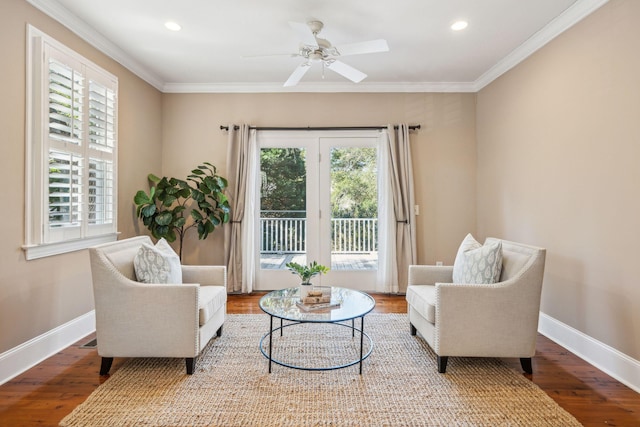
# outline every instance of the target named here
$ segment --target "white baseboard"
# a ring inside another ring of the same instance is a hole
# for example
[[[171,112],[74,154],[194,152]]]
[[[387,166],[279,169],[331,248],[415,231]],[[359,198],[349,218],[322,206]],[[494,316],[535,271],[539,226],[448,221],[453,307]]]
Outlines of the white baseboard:
[[[538,327],[539,332],[607,374],[639,393],[640,393],[640,362],[613,348],[541,312]]]
[[[0,385],[1,385],[36,365],[51,356],[76,342],[86,336],[95,331],[95,311],[91,311],[5,352],[0,355]]]

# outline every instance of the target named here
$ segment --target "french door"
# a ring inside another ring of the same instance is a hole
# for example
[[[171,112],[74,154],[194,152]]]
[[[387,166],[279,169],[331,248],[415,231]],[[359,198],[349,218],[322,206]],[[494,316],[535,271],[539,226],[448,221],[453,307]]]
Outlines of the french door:
[[[378,148],[381,136],[377,131],[355,132],[280,132],[264,131],[257,134],[260,162],[260,171],[256,184],[258,189],[256,205],[261,207],[254,226],[258,242],[256,246],[256,290],[280,289],[297,285],[300,279],[285,268],[288,261],[303,264],[315,261],[331,268],[328,274],[312,279],[313,284],[345,287],[363,290],[374,290],[380,252],[378,244]]]

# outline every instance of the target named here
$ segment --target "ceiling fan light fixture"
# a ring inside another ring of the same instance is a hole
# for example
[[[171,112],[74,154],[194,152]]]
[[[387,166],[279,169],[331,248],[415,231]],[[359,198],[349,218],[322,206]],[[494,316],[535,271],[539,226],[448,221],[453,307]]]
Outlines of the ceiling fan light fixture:
[[[468,22],[464,20],[458,20],[451,25],[451,29],[454,31],[460,31],[468,27]]]
[[[182,28],[180,25],[173,21],[166,21],[164,25],[168,30],[176,32],[181,30]]]
[[[321,61],[324,57],[323,53],[320,51],[313,51],[315,52],[311,52],[308,56],[308,59],[312,61]]]

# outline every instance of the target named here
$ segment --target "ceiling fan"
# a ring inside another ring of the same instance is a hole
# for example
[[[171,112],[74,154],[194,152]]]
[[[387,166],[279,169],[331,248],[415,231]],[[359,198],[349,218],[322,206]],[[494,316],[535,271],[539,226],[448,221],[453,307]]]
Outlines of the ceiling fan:
[[[368,41],[337,46],[333,46],[329,41],[318,36],[324,25],[321,21],[313,21],[306,23],[289,22],[290,26],[296,31],[301,40],[299,51],[291,56],[299,56],[305,59],[293,72],[285,83],[284,87],[295,86],[309,70],[314,63],[321,63],[324,72],[325,67],[356,83],[362,81],[368,75],[336,59],[343,56],[390,51],[386,40],[382,39]]]

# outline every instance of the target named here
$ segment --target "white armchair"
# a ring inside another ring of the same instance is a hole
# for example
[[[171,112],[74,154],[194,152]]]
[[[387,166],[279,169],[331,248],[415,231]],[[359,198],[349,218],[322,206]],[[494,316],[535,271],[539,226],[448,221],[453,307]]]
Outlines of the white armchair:
[[[502,270],[499,283],[490,284],[452,284],[453,266],[423,266],[413,265],[409,267],[409,284],[406,295],[412,336],[419,332],[436,354],[439,372],[444,374],[449,356],[470,357],[516,357],[520,359],[523,370],[528,373],[532,373],[531,359],[534,355],[546,250],[502,240]],[[497,239],[489,238],[485,243],[497,242]]]
[[[193,373],[198,355],[214,335],[221,336],[226,310],[226,266],[182,266],[183,284],[150,284],[137,282],[134,267],[134,258],[143,243],[153,245],[149,236],[140,236],[101,245],[89,249],[95,303],[97,347],[102,360],[100,375],[108,374],[114,357],[174,357],[185,358],[187,374]]]

